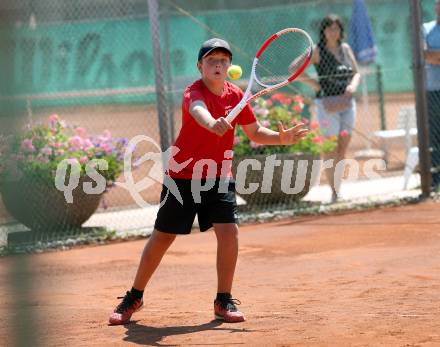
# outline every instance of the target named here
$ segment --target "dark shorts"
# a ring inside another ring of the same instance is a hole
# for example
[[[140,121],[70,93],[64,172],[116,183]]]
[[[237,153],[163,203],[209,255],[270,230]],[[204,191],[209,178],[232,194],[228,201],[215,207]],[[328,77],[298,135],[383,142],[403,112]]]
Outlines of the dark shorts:
[[[207,181],[205,180],[194,181],[195,186],[206,185],[206,187],[213,185],[209,190],[204,191],[200,191],[201,189],[192,189],[192,182],[188,179],[172,179],[166,176],[161,193],[161,206],[159,209],[155,223],[155,229],[163,232],[175,234],[190,234],[196,214],[198,219],[200,230],[205,231],[213,227],[213,223],[238,223],[236,198],[235,191],[235,183],[232,179],[228,181],[216,179]],[[170,185],[179,191],[181,197],[181,201],[169,189]]]

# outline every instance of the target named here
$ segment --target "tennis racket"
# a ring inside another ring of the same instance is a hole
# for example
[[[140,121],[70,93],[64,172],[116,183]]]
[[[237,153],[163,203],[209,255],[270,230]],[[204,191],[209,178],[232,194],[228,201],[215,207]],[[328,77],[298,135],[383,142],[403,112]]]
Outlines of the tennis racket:
[[[313,42],[308,33],[303,30],[296,28],[286,28],[274,34],[265,41],[258,51],[253,61],[248,85],[242,99],[229,113],[225,118],[231,123],[248,103],[252,100],[260,96],[287,85],[295,79],[306,69],[310,62],[313,52]],[[254,82],[263,88],[253,94]]]

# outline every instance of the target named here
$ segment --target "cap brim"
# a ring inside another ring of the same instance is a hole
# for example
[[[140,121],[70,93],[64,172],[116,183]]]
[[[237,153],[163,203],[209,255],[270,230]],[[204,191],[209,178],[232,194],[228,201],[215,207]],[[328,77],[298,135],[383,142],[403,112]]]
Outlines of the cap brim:
[[[215,50],[221,50],[229,54],[231,57],[232,59],[232,52],[226,48],[224,47],[214,47],[210,49],[206,52],[204,54],[200,59],[201,59],[205,57],[211,53]]]

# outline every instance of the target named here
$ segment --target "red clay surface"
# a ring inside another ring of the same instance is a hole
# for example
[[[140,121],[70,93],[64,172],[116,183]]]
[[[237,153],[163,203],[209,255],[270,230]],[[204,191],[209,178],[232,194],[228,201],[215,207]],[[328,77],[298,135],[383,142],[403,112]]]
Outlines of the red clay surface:
[[[440,222],[439,203],[430,201],[414,205],[341,215],[300,218],[268,224],[242,226],[240,230],[240,253],[233,295],[242,301],[241,307],[248,319],[245,323],[229,324],[213,321],[212,303],[216,289],[215,256],[216,241],[213,232],[200,233],[179,237],[168,252],[146,291],[145,309],[134,315],[134,322],[125,326],[107,326],[108,315],[117,302],[116,296],[122,295],[130,286],[145,240],[41,254],[27,257],[9,257],[0,260],[0,340],[5,347],[13,345],[12,328],[17,327],[20,334],[24,333],[25,318],[14,322],[17,311],[11,308],[23,286],[13,290],[10,275],[14,262],[27,260],[35,276],[32,281],[31,297],[20,302],[25,308],[34,310],[35,334],[43,346],[115,346],[138,345],[169,346],[235,346],[440,346]],[[18,264],[20,279],[28,279],[23,264]]]

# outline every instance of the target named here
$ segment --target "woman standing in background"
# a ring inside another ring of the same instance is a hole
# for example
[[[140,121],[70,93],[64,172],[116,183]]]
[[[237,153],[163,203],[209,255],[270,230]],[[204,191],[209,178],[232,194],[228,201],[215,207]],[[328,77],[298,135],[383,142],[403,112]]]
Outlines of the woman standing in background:
[[[360,75],[355,57],[350,46],[343,41],[344,35],[344,29],[341,19],[332,13],[323,19],[320,24],[319,41],[315,48],[311,61],[315,67],[318,75],[317,80],[304,73],[300,80],[313,88],[316,93],[315,103],[317,108],[317,118],[324,135],[328,137],[336,136],[338,140],[335,151],[323,155],[323,160],[333,160],[333,165],[326,169],[326,175],[332,191],[332,202],[337,201],[340,185],[340,177],[335,177],[335,169],[337,164],[344,159],[351,138],[356,116],[356,105],[353,95],[357,90],[360,80]]]

